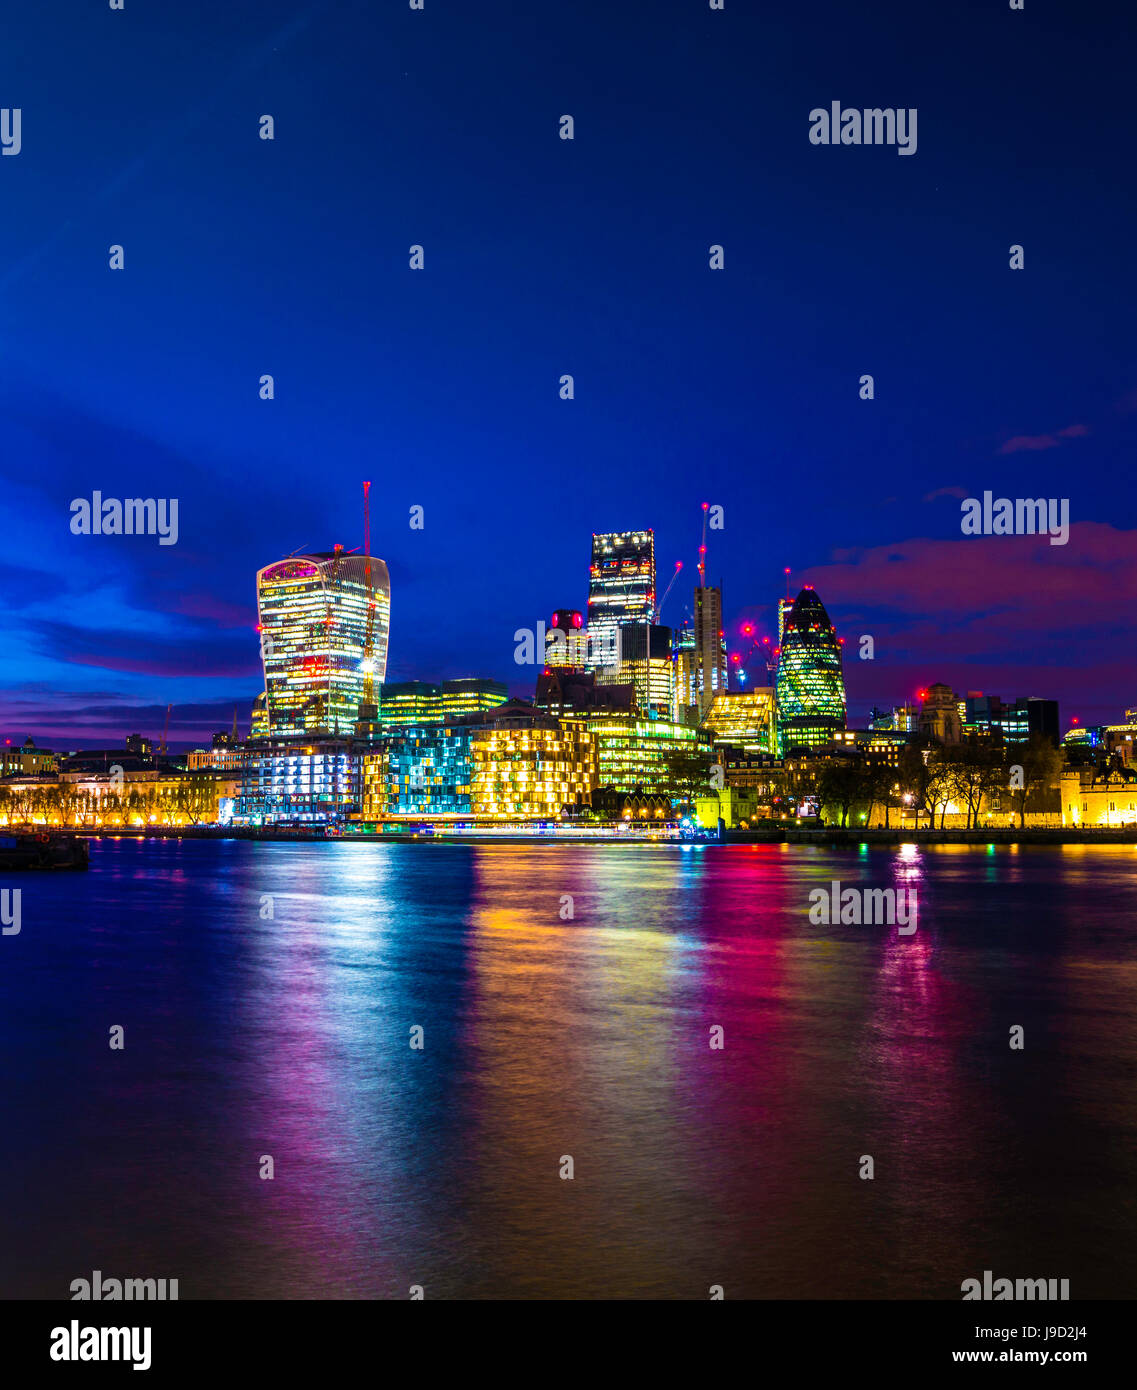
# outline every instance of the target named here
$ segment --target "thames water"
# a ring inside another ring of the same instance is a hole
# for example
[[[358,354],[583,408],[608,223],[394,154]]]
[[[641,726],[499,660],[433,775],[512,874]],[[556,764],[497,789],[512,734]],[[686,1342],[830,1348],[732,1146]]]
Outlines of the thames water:
[[[935,847],[838,850],[789,845],[325,843],[93,840],[89,873],[5,875],[0,887],[21,890],[21,932],[0,938],[0,1295],[66,1299],[75,1278],[176,1278],[183,1298],[407,1298],[417,1284],[428,1298],[706,1299],[715,1284],[730,1298],[952,1298],[970,1277],[1069,1278],[1071,1299],[1137,1297],[1137,847]],[[810,890],[915,887],[918,930],[810,922]]]

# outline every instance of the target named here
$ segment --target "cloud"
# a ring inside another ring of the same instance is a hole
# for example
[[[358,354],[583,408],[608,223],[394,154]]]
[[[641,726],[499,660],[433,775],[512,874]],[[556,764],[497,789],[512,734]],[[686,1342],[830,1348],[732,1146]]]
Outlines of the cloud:
[[[964,499],[971,495],[967,489],[959,486],[944,486],[925,495],[922,500],[926,502],[934,501],[942,497],[953,497],[959,499]]]
[[[1120,644],[1133,641],[1130,615],[1137,600],[1137,531],[1124,531],[1100,522],[1072,524],[1067,546],[1051,548],[1046,537],[914,538],[864,550],[835,552],[832,563],[813,567],[794,579],[814,584],[846,644],[845,669],[854,724],[872,702],[886,706],[934,680],[945,680],[958,691],[981,689],[1011,698],[1026,694],[1059,698],[1064,713],[1079,713],[1087,723],[1117,718],[1130,695],[1133,665],[1117,657]],[[870,663],[857,660],[856,638],[865,632],[874,636],[876,657]]]
[[[1052,433],[1032,436],[1024,435],[1015,436],[1005,441],[996,452],[1001,455],[1005,455],[1023,451],[1041,451],[1060,447],[1062,440],[1087,436],[1090,432],[1086,425],[1074,424]]]
[[[72,665],[96,667],[110,671],[148,674],[174,679],[192,671],[196,678],[244,677],[255,683],[260,664],[255,635],[233,632],[226,635],[210,630],[169,636],[136,628],[88,629],[57,621],[42,620],[36,625],[35,635],[42,652]]]
[[[82,748],[122,747],[126,736],[134,731],[158,740],[166,722],[166,705],[117,696],[103,690],[75,691],[61,698],[57,692],[26,689],[19,692],[0,692],[0,725],[4,737],[17,745],[31,732],[39,746],[64,751]],[[170,715],[169,744],[172,751],[206,745],[214,732],[230,728],[236,706],[240,733],[247,734],[252,700],[251,690],[239,689],[228,697],[173,705]],[[50,697],[50,713],[45,716],[44,697]]]

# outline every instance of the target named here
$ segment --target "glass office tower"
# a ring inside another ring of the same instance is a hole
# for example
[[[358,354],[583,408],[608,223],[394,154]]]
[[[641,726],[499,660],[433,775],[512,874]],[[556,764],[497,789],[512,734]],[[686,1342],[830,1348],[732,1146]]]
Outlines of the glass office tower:
[[[594,649],[611,652],[616,659],[618,651],[618,630],[622,625],[634,623],[652,624],[655,613],[655,563],[653,530],[593,534],[588,606],[586,627]]]
[[[377,685],[385,675],[389,628],[390,587],[387,567],[381,559],[345,554],[339,546],[334,551],[295,556],[265,567],[257,575],[258,610],[265,681],[265,719],[269,735],[315,732],[347,733],[353,729],[364,694],[364,654],[370,631],[372,678]]]
[[[846,701],[843,681],[841,651],[835,630],[819,597],[810,585],[802,589],[785,621],[777,679],[779,729],[783,750],[798,746],[819,746],[827,743],[846,727]]]

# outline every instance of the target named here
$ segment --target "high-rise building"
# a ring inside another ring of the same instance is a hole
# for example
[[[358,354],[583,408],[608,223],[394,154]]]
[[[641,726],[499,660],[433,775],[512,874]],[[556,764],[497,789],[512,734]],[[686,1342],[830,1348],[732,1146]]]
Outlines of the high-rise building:
[[[841,648],[828,614],[812,586],[805,586],[798,595],[785,621],[776,684],[780,738],[783,750],[798,746],[819,746],[829,742],[846,727],[846,701],[842,670]]]
[[[728,690],[728,666],[722,620],[722,590],[713,586],[698,586],[694,592],[694,646],[699,718],[704,720],[715,696]]]
[[[550,626],[546,632],[544,662],[547,667],[583,669],[592,665],[588,633],[585,628],[583,615],[579,611],[571,609],[559,609],[554,612]]]
[[[364,660],[372,601],[375,609],[370,624],[372,679],[379,684],[386,671],[390,593],[387,567],[381,559],[345,554],[341,546],[332,551],[295,556],[265,567],[257,575],[259,625],[265,679],[267,734],[274,735],[314,732],[347,733],[355,727],[367,680]]]
[[[620,662],[611,683],[634,685],[637,708],[667,719],[672,717],[675,694],[675,664],[672,659],[672,630],[666,626],[638,623],[620,625]],[[598,675],[598,682],[605,683],[604,678]]]
[[[654,534],[649,530],[628,532],[593,534],[587,619],[586,625],[594,646],[614,653],[618,651],[618,630],[622,625],[639,623],[651,624],[656,613]]]
[[[780,648],[784,636],[785,624],[795,601],[787,596],[778,600],[778,644]]]
[[[696,725],[698,721],[698,667],[693,623],[686,619],[682,626],[676,630],[673,650],[675,697],[672,717],[676,722]]]

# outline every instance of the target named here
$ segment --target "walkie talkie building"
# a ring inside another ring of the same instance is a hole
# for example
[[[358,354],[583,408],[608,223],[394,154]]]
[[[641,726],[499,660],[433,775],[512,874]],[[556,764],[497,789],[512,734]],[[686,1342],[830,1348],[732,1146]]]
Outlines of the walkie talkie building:
[[[265,681],[267,733],[272,736],[321,731],[344,734],[353,730],[363,701],[368,660],[374,685],[384,680],[388,645],[390,594],[388,570],[383,560],[345,554],[340,546],[332,551],[295,556],[268,566],[257,574],[258,611]],[[373,598],[374,612],[369,625],[369,610]]]

